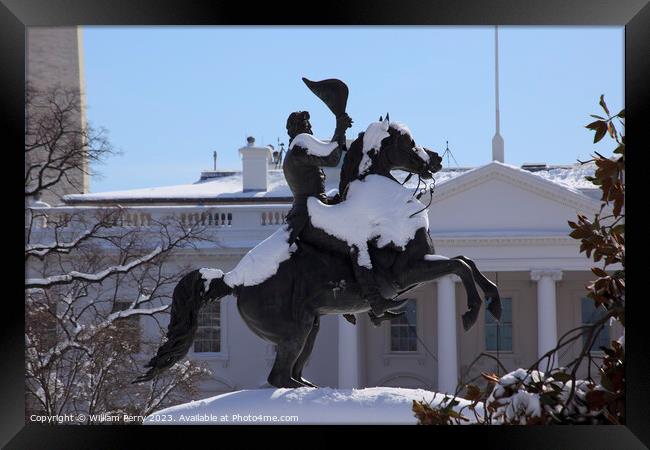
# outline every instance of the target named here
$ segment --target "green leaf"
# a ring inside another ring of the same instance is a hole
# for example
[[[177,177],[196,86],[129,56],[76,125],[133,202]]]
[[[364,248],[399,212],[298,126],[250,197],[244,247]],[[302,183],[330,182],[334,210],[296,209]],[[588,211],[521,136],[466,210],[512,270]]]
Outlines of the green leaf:
[[[617,115],[617,116],[621,118],[625,118],[625,112],[624,112],[625,110],[624,109],[620,111]]]
[[[602,120],[606,120],[605,118],[597,115],[590,115],[591,117]]]

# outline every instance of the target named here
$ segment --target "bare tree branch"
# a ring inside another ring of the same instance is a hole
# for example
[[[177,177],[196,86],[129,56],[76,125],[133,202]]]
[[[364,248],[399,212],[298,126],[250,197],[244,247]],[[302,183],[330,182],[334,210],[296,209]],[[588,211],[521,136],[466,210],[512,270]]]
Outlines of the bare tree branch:
[[[72,189],[80,174],[91,172],[86,162],[98,162],[114,152],[104,132],[90,128],[80,129],[75,115],[79,113],[78,94],[61,90],[38,92],[30,89],[27,93],[25,192],[29,205],[26,216],[25,345],[25,385],[27,410],[52,415],[74,412],[90,414],[125,411],[141,415],[170,402],[178,401],[194,389],[194,381],[207,373],[193,362],[186,362],[170,371],[169,376],[149,386],[134,386],[130,383],[142,370],[134,353],[141,346],[159,344],[140,334],[139,317],[150,317],[160,328],[160,319],[169,308],[172,288],[182,275],[178,268],[170,264],[176,249],[193,246],[195,242],[205,240],[203,227],[186,227],[173,217],[151,220],[145,227],[126,225],[130,212],[123,208],[53,208],[31,203],[42,192],[56,188],[57,183],[68,183]]]

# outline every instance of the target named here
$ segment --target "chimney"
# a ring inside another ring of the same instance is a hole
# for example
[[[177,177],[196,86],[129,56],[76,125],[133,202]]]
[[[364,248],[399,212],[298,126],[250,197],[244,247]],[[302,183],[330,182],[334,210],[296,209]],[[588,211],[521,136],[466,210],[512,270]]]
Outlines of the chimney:
[[[238,149],[242,159],[242,169],[243,191],[266,191],[268,188],[268,165],[272,157],[271,151],[269,147],[255,147],[255,137],[249,136],[247,139],[247,146]]]

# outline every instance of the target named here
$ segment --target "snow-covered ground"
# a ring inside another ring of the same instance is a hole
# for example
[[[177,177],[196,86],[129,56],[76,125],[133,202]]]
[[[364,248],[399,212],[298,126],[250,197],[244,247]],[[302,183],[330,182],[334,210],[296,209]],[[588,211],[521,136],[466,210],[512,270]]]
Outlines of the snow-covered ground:
[[[433,408],[448,406],[451,399],[459,402],[452,408],[464,418],[460,423],[524,424],[535,423],[549,414],[564,414],[581,417],[586,420],[601,413],[598,409],[591,410],[586,401],[589,391],[606,390],[601,386],[582,380],[575,380],[575,398],[564,408],[574,381],[564,382],[536,370],[530,371],[520,368],[499,378],[485,403],[477,403],[474,409],[470,408],[471,402],[461,398],[453,399],[447,395],[421,389],[382,387],[359,389],[306,388],[290,389],[260,389],[236,391],[163,409],[148,416],[144,421],[145,425],[172,424],[331,424],[417,424],[412,408],[414,401],[425,401]],[[557,389],[550,384],[555,383],[559,389],[559,403],[550,405],[542,400],[539,391],[540,382],[545,392]],[[485,405],[490,412],[489,418],[485,418]]]
[[[305,388],[294,389],[261,389],[236,391],[163,409],[145,418],[144,425],[189,424],[270,424],[274,423],[309,424],[416,424],[417,421],[412,410],[412,400],[431,402],[432,406],[443,401],[445,395],[421,389],[379,387],[360,389]],[[467,407],[471,402],[461,399],[456,399],[461,403],[453,409],[460,411],[465,407],[461,413],[471,421],[474,416]],[[480,404],[477,408],[479,416],[483,414]]]

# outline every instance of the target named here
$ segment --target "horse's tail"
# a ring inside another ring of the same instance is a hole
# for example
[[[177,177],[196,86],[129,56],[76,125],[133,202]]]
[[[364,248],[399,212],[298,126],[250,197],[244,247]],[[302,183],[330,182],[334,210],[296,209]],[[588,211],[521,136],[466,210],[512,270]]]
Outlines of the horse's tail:
[[[186,355],[193,341],[198,325],[198,314],[200,309],[209,302],[219,299],[232,293],[233,289],[223,281],[223,272],[212,269],[208,288],[206,293],[206,280],[202,270],[195,270],[183,276],[174,289],[171,310],[171,316],[167,334],[167,341],[160,346],[156,354],[145,366],[149,368],[147,372],[134,380],[133,383],[149,381],[172,366]]]

